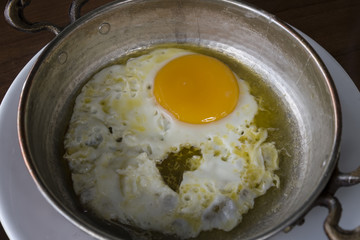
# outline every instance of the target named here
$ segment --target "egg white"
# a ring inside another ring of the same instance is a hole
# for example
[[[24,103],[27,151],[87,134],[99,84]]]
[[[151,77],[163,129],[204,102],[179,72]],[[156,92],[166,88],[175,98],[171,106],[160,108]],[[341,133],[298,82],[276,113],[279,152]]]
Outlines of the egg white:
[[[240,222],[243,214],[253,207],[254,198],[263,194],[272,186],[279,186],[279,178],[273,173],[278,167],[277,151],[274,144],[265,142],[267,135],[266,129],[259,129],[252,122],[258,110],[258,106],[245,81],[238,79],[240,94],[238,103],[234,111],[223,119],[205,124],[190,124],[179,121],[158,104],[152,93],[154,78],[159,69],[174,58],[193,53],[182,49],[169,48],[155,50],[150,53],[130,60],[124,65],[115,65],[105,68],[95,75],[83,88],[77,99],[64,143],[66,151],[65,157],[69,162],[75,191],[80,197],[82,203],[104,218],[132,224],[144,229],[160,231],[169,234],[175,234],[183,238],[194,237],[201,231],[215,228],[229,231]],[[201,149],[202,156],[198,159],[199,165],[195,171],[185,171],[178,192],[171,189],[164,181],[156,166],[171,152],[176,152],[185,146],[194,146]]]

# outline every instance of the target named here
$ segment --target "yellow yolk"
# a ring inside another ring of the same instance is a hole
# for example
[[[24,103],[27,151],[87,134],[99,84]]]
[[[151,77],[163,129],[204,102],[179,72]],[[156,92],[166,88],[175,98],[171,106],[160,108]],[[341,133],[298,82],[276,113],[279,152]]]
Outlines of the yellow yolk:
[[[157,74],[154,81],[154,95],[159,104],[171,113],[178,119],[184,122],[195,124],[199,124],[206,123],[218,120],[230,114],[235,108],[237,104],[239,95],[239,89],[236,77],[232,72],[225,64],[214,58],[208,56],[197,54],[190,54],[174,59],[161,68]]]

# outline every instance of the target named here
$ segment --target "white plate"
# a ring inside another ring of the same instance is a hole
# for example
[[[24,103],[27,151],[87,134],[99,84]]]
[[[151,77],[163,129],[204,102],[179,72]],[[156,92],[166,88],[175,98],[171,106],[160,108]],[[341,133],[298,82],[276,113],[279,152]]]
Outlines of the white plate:
[[[17,138],[16,115],[21,88],[31,68],[39,54],[37,54],[24,68],[18,75],[5,96],[0,108],[0,220],[10,239],[15,240],[22,240],[45,239],[54,240],[58,239],[89,240],[93,238],[76,227],[56,211],[39,192],[28,172],[22,158]],[[359,164],[360,149],[358,145],[360,141],[360,113],[359,109],[360,103],[360,94],[353,82],[334,58],[315,42],[303,34],[319,54],[327,66],[335,82],[339,94],[342,107],[343,122],[342,153],[340,160],[340,169],[346,171],[354,170]],[[322,225],[328,211],[324,208],[317,207],[306,216],[304,225],[295,228],[289,233],[280,233],[271,238],[288,240],[305,239],[326,239]],[[360,185],[337,191],[337,195],[343,205],[344,210],[340,225],[352,229],[360,224],[360,209],[358,205],[360,198]]]

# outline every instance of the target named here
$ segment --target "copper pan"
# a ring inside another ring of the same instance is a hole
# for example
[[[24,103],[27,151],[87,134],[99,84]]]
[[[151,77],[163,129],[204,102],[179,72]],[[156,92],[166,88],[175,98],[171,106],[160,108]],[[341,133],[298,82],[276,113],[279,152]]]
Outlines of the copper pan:
[[[61,214],[84,231],[100,239],[170,239],[157,233],[145,232],[119,224],[105,221],[83,211],[72,189],[70,177],[63,159],[63,138],[77,92],[91,75],[110,62],[117,58],[154,45],[164,43],[190,44],[212,49],[236,59],[257,73],[276,96],[283,109],[287,119],[287,128],[291,129],[290,154],[281,156],[280,167],[281,187],[256,200],[255,208],[245,215],[243,222],[230,232],[214,231],[201,233],[197,239],[265,239],[284,229],[289,230],[315,205],[327,206],[329,215],[325,222],[325,230],[330,239],[360,239],[359,228],[352,231],[345,231],[338,226],[341,208],[334,194],[338,187],[359,183],[360,168],[348,175],[335,170],[340,153],[341,117],[339,100],[332,80],[324,64],[307,42],[289,26],[274,16],[241,1],[225,0],[141,0],[115,1],[79,18],[80,7],[87,1],[74,0],[70,10],[71,24],[64,29],[48,23],[31,23],[24,18],[23,10],[30,1],[14,0],[7,3],[5,14],[7,21],[20,30],[32,32],[50,30],[57,35],[47,46],[38,59],[26,81],[21,96],[18,114],[18,132],[22,153],[28,169],[42,194]]]

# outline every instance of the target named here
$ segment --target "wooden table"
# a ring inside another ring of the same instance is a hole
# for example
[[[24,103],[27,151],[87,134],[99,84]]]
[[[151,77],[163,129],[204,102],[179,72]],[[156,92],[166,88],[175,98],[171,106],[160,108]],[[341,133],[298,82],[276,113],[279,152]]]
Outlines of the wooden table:
[[[248,2],[273,14],[297,28],[312,38],[328,51],[340,64],[345,70],[356,85],[359,90],[360,88],[360,0],[330,0],[328,1],[320,0],[248,0]],[[7,90],[19,72],[34,55],[47,43],[55,36],[51,32],[41,32],[33,34],[20,32],[12,28],[5,22],[4,17],[1,17],[0,24],[0,100],[2,100]],[[33,0],[31,4],[26,8],[25,13],[26,18],[31,22],[46,21],[62,26],[66,26],[70,22],[67,15],[70,4],[70,0],[49,0],[45,1]],[[85,5],[82,12],[87,12],[111,0],[93,0]],[[0,226],[0,240],[4,240],[8,239],[2,228]],[[4,10],[6,1],[2,0],[0,7]]]

